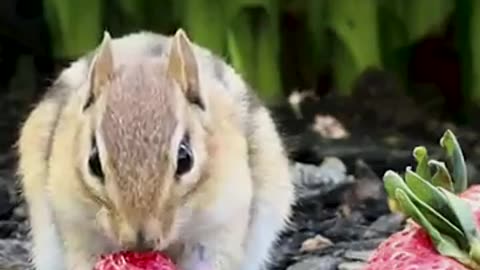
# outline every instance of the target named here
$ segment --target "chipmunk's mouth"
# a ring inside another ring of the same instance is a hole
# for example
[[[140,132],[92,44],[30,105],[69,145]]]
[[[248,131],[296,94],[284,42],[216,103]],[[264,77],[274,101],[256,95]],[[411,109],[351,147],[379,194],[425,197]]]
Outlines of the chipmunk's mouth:
[[[165,251],[171,244],[173,239],[169,237],[164,237],[163,232],[159,229],[162,225],[155,222],[134,223],[138,226],[133,226],[128,222],[120,220],[109,218],[104,223],[103,229],[110,240],[115,243],[118,249],[138,252],[159,251]]]

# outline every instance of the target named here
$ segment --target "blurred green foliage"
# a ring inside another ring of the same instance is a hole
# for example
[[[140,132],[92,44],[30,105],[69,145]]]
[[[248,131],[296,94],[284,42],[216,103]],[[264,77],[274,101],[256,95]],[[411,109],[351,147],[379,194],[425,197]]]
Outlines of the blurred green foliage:
[[[370,68],[385,68],[401,75],[405,70],[404,50],[427,34],[442,30],[445,20],[456,13],[460,32],[456,37],[462,50],[463,91],[473,100],[480,103],[480,34],[478,30],[480,26],[480,1],[470,0],[257,0],[71,0],[44,0],[47,18],[51,30],[55,54],[59,58],[73,59],[97,45],[104,29],[108,29],[114,36],[141,29],[171,34],[179,27],[183,27],[195,42],[208,48],[228,61],[254,86],[265,101],[273,103],[283,98],[285,70],[282,65],[282,57],[289,54],[289,50],[304,50],[300,52],[306,60],[288,68],[292,72],[308,69],[312,73],[330,68],[333,72],[335,89],[345,95],[351,93],[353,84],[361,73]],[[306,34],[301,36],[297,48],[285,48],[282,37],[285,33],[281,26],[281,18],[286,14],[295,14],[296,18],[304,23]]]

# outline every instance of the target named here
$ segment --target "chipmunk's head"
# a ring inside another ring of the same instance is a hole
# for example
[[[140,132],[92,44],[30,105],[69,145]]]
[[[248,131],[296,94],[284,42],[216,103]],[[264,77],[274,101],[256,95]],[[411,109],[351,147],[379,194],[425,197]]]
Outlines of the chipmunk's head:
[[[120,65],[116,65],[109,35],[105,33],[105,38],[97,50],[90,66],[88,84],[85,88],[84,103],[80,109],[84,119],[78,141],[78,165],[83,185],[87,194],[100,205],[97,220],[105,232],[123,248],[143,247],[147,248],[162,249],[176,238],[182,225],[189,217],[189,212],[185,205],[204,177],[207,157],[207,144],[208,128],[207,117],[208,105],[200,86],[197,65],[192,45],[183,31],[179,30],[172,39],[169,51],[162,57],[140,59]]]

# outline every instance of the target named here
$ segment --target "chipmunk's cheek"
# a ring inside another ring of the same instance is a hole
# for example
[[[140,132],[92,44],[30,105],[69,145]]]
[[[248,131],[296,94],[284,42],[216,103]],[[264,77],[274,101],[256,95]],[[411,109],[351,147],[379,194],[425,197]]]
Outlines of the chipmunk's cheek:
[[[112,226],[112,221],[109,213],[107,209],[103,207],[99,211],[96,216],[97,223],[100,229],[107,238],[111,241],[115,243],[117,242],[117,239],[115,231],[116,231],[115,227]]]

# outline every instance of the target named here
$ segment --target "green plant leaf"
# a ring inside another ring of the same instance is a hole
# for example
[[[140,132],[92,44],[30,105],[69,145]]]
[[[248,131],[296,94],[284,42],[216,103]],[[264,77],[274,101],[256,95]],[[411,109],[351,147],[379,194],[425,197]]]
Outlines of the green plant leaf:
[[[333,50],[332,65],[334,70],[333,74],[336,90],[340,92],[340,94],[347,95],[351,92],[355,82],[361,73],[359,68],[352,54],[342,42],[336,39]]]
[[[274,104],[283,97],[282,84],[280,72],[280,49],[279,14],[277,2],[272,0],[233,0],[231,1],[225,1],[225,15],[228,30],[227,35],[227,43],[229,55],[232,64],[257,91],[259,97],[269,105]]]
[[[453,191],[454,191],[454,186],[449,172],[445,165],[445,164],[446,163],[435,160],[430,160],[428,163],[429,166],[434,167],[436,172],[435,173],[432,178],[431,181],[434,186],[442,187],[448,190]]]
[[[409,0],[408,9],[408,13],[404,14],[404,18],[409,34],[411,42],[414,42],[423,37],[428,33],[439,32],[442,30],[442,24],[446,21],[449,14],[451,14],[455,6],[453,1],[449,0],[437,0],[433,5],[431,0]]]
[[[456,217],[452,211],[451,211],[447,202],[447,198],[430,182],[427,181],[419,175],[411,170],[411,168],[407,168],[405,175],[405,181],[407,185],[410,189],[419,199],[427,204],[440,213],[455,224]]]
[[[356,77],[370,67],[379,68],[382,66],[380,46],[378,35],[378,31],[372,31],[372,29],[378,29],[377,6],[376,0],[351,1],[349,0],[332,0],[328,2],[329,14],[328,24],[343,44],[347,52],[337,52],[336,57],[341,57],[335,61],[335,72],[340,72],[350,75],[346,78],[336,77],[337,80],[346,80],[343,82],[336,82],[341,93],[346,94],[350,93],[352,84]],[[353,64],[348,62],[348,56],[352,56]]]
[[[254,34],[250,27],[249,15],[246,10],[238,13],[236,17],[230,19],[230,24],[227,33],[227,45],[230,61],[233,66],[244,78],[248,83],[256,87],[257,67],[255,64],[256,57],[255,56],[255,39]]]
[[[467,253],[460,249],[453,239],[440,233],[429,221],[416,206],[411,200],[409,195],[407,195],[405,191],[401,189],[397,189],[395,193],[396,198],[409,217],[416,221],[424,230],[426,230],[430,238],[435,246],[437,251],[444,256],[446,256],[457,259],[460,262],[466,265],[470,265],[475,264],[469,257]]]
[[[272,20],[265,12],[264,15],[260,20],[257,32],[257,51],[256,56],[257,76],[257,83],[256,87],[260,98],[269,105],[273,105],[280,101],[283,93],[281,83],[279,65],[278,34],[278,27],[276,24],[276,20]]]
[[[395,50],[408,45],[408,36],[407,27],[404,22],[403,17],[406,8],[406,4],[405,0],[378,0],[379,15],[381,24],[380,25],[381,32],[379,37],[386,40],[383,41],[388,49],[390,53]]]
[[[424,201],[414,193],[404,180],[397,174],[389,170],[384,177],[384,183],[389,197],[397,199],[396,195],[398,190],[404,191],[414,203],[415,205],[430,222],[435,225],[435,227],[455,239],[460,239],[464,238],[463,233],[453,224],[440,213],[430,206],[427,202],[434,203],[432,202],[438,203],[438,208],[441,209],[448,206],[447,202],[439,197],[434,198],[439,200],[435,202],[429,194],[423,193],[424,183],[429,183],[419,178],[415,178],[413,174],[409,174],[408,182],[415,190],[418,193],[428,201]],[[406,210],[402,208],[402,213]]]
[[[392,13],[401,18],[407,29],[410,43],[415,42],[424,37],[428,33],[438,32],[442,30],[442,25],[453,11],[455,7],[455,2],[450,0],[436,0],[434,4],[429,0],[379,0],[379,4],[390,9]]]
[[[405,183],[398,174],[390,170],[384,174],[384,183],[389,199],[393,198],[401,211],[421,226],[429,235],[439,253],[455,259],[471,269],[480,269],[480,240],[474,212],[469,203],[455,194],[453,188],[447,189],[440,185],[451,182],[450,173],[444,163],[436,160],[430,160],[427,165],[436,167],[436,172],[431,182],[423,178],[409,167],[406,168]],[[449,148],[449,156],[453,156],[453,143],[447,139],[455,137],[447,132],[446,140],[441,140],[442,146]],[[426,151],[418,150],[415,156],[419,161],[424,160]],[[461,147],[457,143],[456,152]]]
[[[416,170],[415,170],[418,175],[422,178],[428,181],[430,181],[432,177],[430,170],[430,168],[428,165],[428,153],[427,149],[423,146],[419,146],[413,149],[413,155],[417,162]]]
[[[432,223],[436,225],[441,232],[447,234],[457,241],[461,247],[466,247],[467,243],[462,232],[458,227],[460,226],[459,222],[454,212],[450,208],[447,197],[433,185],[408,168],[407,168],[405,176],[405,182],[412,192],[423,202],[428,205],[437,212],[439,216],[430,217],[428,212],[424,213]],[[436,222],[431,219],[438,219]]]
[[[145,25],[146,19],[147,19],[144,13],[145,8],[144,10],[145,1],[139,0],[119,0],[118,3],[122,10],[125,14],[130,24],[134,24],[138,27],[144,27]]]
[[[406,185],[403,180],[399,174],[391,170],[387,170],[389,171],[386,171],[383,177],[384,185],[385,189],[389,198],[395,199],[396,195],[396,189],[401,188],[403,188],[403,185]]]
[[[328,26],[327,16],[328,8],[328,1],[308,0],[306,6],[308,29],[311,37],[306,38],[311,38],[312,46],[312,54],[314,66],[318,71],[326,65],[330,55],[327,46],[329,42],[329,38],[326,30]]]
[[[440,188],[441,192],[443,192],[447,198],[450,207],[456,216],[460,224],[460,228],[468,240],[469,245],[469,249],[473,249],[478,251],[480,247],[478,245],[480,242],[479,233],[478,229],[476,225],[475,218],[473,214],[473,210],[467,202],[453,193],[445,189]],[[480,263],[480,259],[478,262]]]
[[[439,144],[443,147],[447,154],[447,166],[452,172],[452,176],[454,181],[455,193],[458,194],[466,190],[467,186],[467,171],[466,166],[461,148],[457,140],[455,135],[449,130],[447,130],[442,137]]]
[[[223,1],[215,0],[183,0],[182,24],[185,28],[186,31],[193,41],[209,49],[216,54],[223,56],[225,52],[226,44],[226,39],[227,21],[224,15],[224,10]]]
[[[61,59],[68,60],[75,59],[96,47],[100,41],[104,30],[102,22],[103,18],[103,10],[101,1],[93,0],[76,1],[54,0],[43,0],[45,16],[50,32],[54,56]]]

